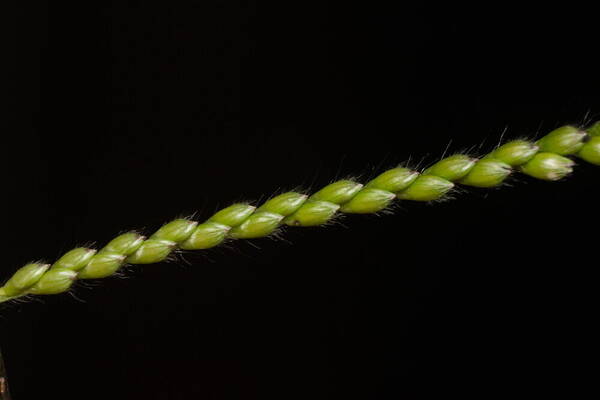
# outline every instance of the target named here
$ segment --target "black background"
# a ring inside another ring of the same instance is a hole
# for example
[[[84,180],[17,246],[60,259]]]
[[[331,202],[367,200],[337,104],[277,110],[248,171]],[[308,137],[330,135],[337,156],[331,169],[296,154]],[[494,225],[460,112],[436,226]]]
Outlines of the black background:
[[[3,167],[5,248],[0,280],[30,260],[53,260],[72,247],[93,242],[100,246],[119,232],[135,227],[149,233],[171,218],[196,212],[199,220],[234,201],[259,201],[273,192],[300,186],[312,191],[338,177],[355,176],[362,180],[410,158],[424,166],[438,160],[451,139],[450,152],[482,145],[474,154],[491,150],[506,129],[505,138],[539,136],[564,123],[582,123],[600,113],[598,45],[598,28],[591,9],[498,9],[494,7],[444,10],[430,4],[412,8],[383,3],[281,2],[275,4],[240,2],[98,2],[98,6],[22,1],[10,21],[12,48],[5,53],[16,69],[9,77],[11,106],[5,119],[16,122],[4,132]],[[283,240],[261,239],[183,256],[187,260],[128,268],[124,279],[112,278],[76,286],[71,295],[50,296],[0,309],[0,340],[15,400],[53,397],[67,399],[373,399],[420,398],[436,393],[476,396],[491,394],[571,394],[597,389],[595,371],[586,364],[597,359],[598,203],[599,168],[580,163],[570,179],[551,184],[516,175],[500,190],[461,190],[452,201],[433,204],[402,203],[391,216],[348,216],[328,228],[286,229]]]

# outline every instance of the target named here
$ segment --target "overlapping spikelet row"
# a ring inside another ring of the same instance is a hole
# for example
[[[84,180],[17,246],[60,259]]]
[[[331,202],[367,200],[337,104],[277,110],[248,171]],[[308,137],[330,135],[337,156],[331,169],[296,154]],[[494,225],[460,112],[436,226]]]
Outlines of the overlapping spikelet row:
[[[258,207],[247,204],[234,204],[221,210],[202,223],[186,219],[173,220],[148,237],[132,232],[120,235],[98,250],[80,247],[69,251],[52,264],[30,263],[18,270],[0,289],[0,303],[23,296],[55,294],[67,291],[77,279],[96,279],[112,275],[125,264],[147,264],[161,262],[177,249],[192,250],[207,249],[218,245],[227,239],[250,239],[268,236],[281,226],[314,226],[326,224],[338,213],[375,213],[385,209],[395,200],[431,201],[443,198],[456,184],[485,188],[499,186],[512,173],[519,172],[535,178],[550,181],[560,180],[572,172],[575,157],[600,166],[600,121],[587,129],[570,126],[558,128],[537,141],[516,140],[505,143],[482,158],[475,158],[459,153],[443,159],[421,172],[402,167],[390,169],[363,185],[352,180],[339,180],[328,185],[310,196],[296,192],[286,192],[270,199]]]

